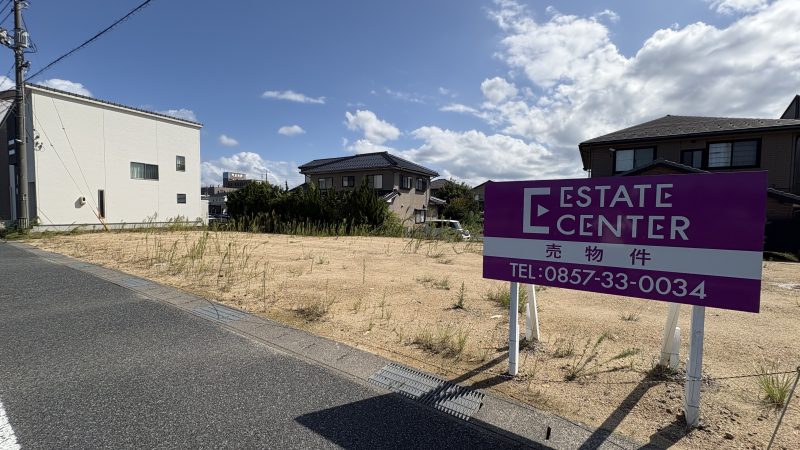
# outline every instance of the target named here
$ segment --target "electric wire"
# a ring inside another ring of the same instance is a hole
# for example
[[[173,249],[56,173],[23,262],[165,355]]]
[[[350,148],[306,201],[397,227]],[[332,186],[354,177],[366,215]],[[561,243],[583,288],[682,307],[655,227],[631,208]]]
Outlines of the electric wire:
[[[52,61],[27,78],[30,80],[36,77],[64,59],[70,56],[93,42],[106,33],[110,31],[119,24],[123,22],[144,8],[154,0],[146,0],[122,17],[81,44]]]
[[[24,53],[32,54],[38,52],[38,47],[35,42],[30,36],[30,28],[29,28],[25,19],[23,15],[22,18],[22,22],[23,30],[28,31],[29,33],[28,42],[29,40],[29,50],[24,51]]]
[[[65,127],[61,116],[54,99],[50,98],[52,103],[55,111],[58,117],[63,132],[72,153],[75,160],[77,166],[85,184],[89,193],[93,192],[87,180],[84,172],[79,161]],[[86,197],[91,199],[94,204],[94,199],[90,196]]]
[[[2,20],[0,20],[0,27],[8,19],[13,11],[14,10],[10,11],[4,16]]]
[[[63,167],[65,171],[72,181],[78,192],[81,196],[87,198],[91,199],[91,197],[84,194],[81,188],[75,178],[69,170],[66,164],[56,148],[53,144],[46,132],[44,128],[38,118],[36,114],[33,115],[35,121],[39,124],[39,128],[42,132],[44,137],[57,157]],[[98,213],[90,203],[89,206],[92,210],[95,215],[99,217]]]
[[[9,8],[9,9],[8,13],[4,16],[2,20],[0,20],[0,25],[2,25],[9,17],[13,12],[13,8]],[[3,6],[0,6],[0,11],[5,8],[11,6],[12,0],[7,0]]]

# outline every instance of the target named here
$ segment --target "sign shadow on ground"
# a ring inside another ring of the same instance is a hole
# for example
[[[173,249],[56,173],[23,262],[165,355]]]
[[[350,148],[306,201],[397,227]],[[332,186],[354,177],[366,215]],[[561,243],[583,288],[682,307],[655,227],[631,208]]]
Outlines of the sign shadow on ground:
[[[423,407],[397,394],[391,393],[303,415],[296,418],[297,422],[344,449],[413,448],[531,448],[547,450],[551,448],[472,418],[469,423],[430,408]]]

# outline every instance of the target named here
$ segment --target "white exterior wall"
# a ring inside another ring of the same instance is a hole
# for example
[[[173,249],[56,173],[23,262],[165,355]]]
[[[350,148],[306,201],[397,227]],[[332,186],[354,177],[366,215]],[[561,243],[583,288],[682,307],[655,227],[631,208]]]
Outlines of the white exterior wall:
[[[98,190],[105,190],[105,222],[132,224],[154,219],[160,222],[179,217],[192,220],[203,216],[200,194],[200,126],[49,91],[31,88],[32,124],[37,136],[38,149],[35,153],[36,213],[41,225],[100,224],[95,212],[98,207]],[[130,162],[159,165],[159,180],[130,179]],[[186,157],[186,171],[181,173],[176,170],[177,155]],[[186,194],[187,204],[177,204],[177,193]],[[86,197],[86,204],[81,206],[78,197]]]

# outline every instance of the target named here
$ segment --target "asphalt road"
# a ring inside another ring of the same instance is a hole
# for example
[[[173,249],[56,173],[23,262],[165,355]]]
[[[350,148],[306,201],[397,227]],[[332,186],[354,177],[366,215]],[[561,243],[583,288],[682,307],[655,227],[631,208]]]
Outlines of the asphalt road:
[[[18,445],[25,449],[52,448],[342,448],[505,448],[514,444],[496,435],[319,366],[304,361],[245,338],[198,317],[144,297],[125,288],[41,258],[0,242],[0,421],[3,408]],[[0,422],[0,440],[4,429]]]

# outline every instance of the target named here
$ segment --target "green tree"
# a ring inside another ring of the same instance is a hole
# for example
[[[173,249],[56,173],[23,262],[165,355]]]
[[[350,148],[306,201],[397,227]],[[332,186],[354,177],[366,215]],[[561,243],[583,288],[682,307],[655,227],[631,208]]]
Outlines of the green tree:
[[[309,184],[303,189],[289,191],[267,183],[253,183],[233,193],[228,196],[228,210],[230,215],[236,222],[250,225],[254,223],[264,232],[284,232],[300,224],[307,230],[334,230],[352,233],[358,230],[369,230],[373,231],[395,229],[394,222],[388,223],[391,218],[388,209],[388,204],[380,198],[374,190],[369,187],[365,180],[359,187],[351,191],[330,189],[322,191],[314,184]]]
[[[447,202],[442,212],[443,216],[448,219],[458,220],[464,222],[472,222],[476,220],[479,215],[479,204],[475,200],[470,186],[462,182],[457,182],[451,179],[446,181],[443,187],[438,191],[437,196]]]

